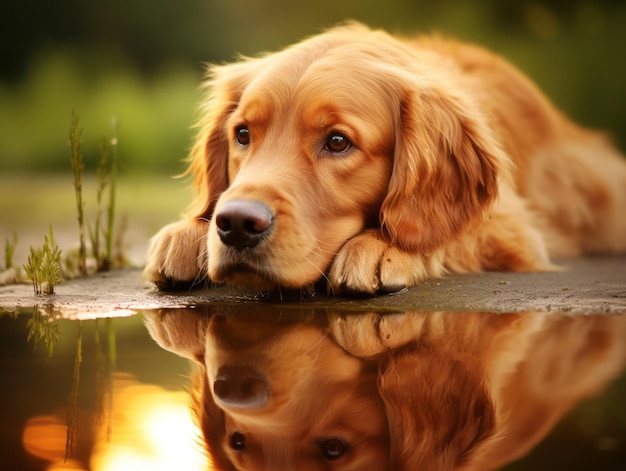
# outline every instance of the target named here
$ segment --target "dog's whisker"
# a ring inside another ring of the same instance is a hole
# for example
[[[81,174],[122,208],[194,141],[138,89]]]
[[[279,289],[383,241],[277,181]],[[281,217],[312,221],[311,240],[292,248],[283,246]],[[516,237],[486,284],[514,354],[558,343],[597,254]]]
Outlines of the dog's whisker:
[[[308,257],[303,257],[304,261],[308,264],[313,267],[314,270],[318,272],[320,276],[319,279],[324,279],[329,286],[330,284],[330,280],[328,276],[324,270],[320,269],[317,264]],[[301,270],[304,272],[304,269]]]
[[[329,337],[329,332],[325,331],[321,337],[309,348],[305,351],[298,355],[297,358],[304,357],[310,354],[313,350],[317,349],[317,355],[319,355],[319,348],[326,338]]]
[[[196,265],[201,268],[196,276],[193,281],[192,286],[196,286],[200,284],[204,280],[210,281],[208,278],[208,263],[207,250],[205,246],[205,249],[199,252],[196,258]],[[208,239],[208,231],[203,236],[199,237],[196,241],[197,244],[206,244],[206,239]]]

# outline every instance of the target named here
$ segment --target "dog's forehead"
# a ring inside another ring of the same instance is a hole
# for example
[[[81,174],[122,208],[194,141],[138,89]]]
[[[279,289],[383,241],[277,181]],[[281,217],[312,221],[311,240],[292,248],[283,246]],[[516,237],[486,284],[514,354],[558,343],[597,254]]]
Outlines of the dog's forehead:
[[[303,45],[270,55],[264,59],[262,67],[255,70],[255,75],[250,79],[241,96],[240,103],[253,103],[260,100],[266,101],[275,100],[283,101],[284,99],[292,96],[295,89],[308,68],[319,58],[320,52],[313,52],[310,48]]]
[[[265,107],[269,102],[279,109],[283,106],[291,108],[308,104],[312,101],[318,102],[325,99],[329,102],[340,100],[346,101],[362,102],[365,94],[371,100],[379,100],[387,102],[394,97],[394,93],[397,89],[393,84],[393,75],[389,73],[388,55],[384,54],[384,47],[374,47],[367,41],[355,41],[318,47],[314,43],[308,47],[295,48],[274,55],[248,84],[241,97],[240,104],[253,108],[262,102]]]

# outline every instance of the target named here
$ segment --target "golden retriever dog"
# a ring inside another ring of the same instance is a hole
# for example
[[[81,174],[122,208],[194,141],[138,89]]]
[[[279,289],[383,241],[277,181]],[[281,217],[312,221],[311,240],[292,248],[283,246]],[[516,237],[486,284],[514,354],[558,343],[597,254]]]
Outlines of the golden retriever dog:
[[[221,313],[219,308],[211,307],[200,313],[185,311],[165,311],[161,313],[147,313],[147,326],[153,337],[162,347],[194,360],[201,366],[201,373],[196,379],[197,386],[195,407],[211,462],[216,470],[309,470],[318,469],[367,470],[384,470],[387,466],[388,433],[383,401],[376,392],[376,364],[347,354],[329,337],[320,323],[286,311],[267,316],[262,308],[246,307],[233,314]]]
[[[622,316],[562,316],[544,313],[517,314],[412,312],[393,314],[303,312],[301,308],[270,310],[266,306],[249,304],[236,309],[205,306],[196,310],[146,312],[146,324],[152,336],[162,347],[193,360],[199,365],[193,404],[213,468],[220,471],[261,470],[465,471],[494,470],[524,455],[538,443],[568,410],[585,398],[596,393],[620,372],[626,359],[626,319]]]
[[[503,59],[479,47],[437,37],[401,38],[351,23],[328,31],[276,53],[211,68],[206,84],[209,94],[203,106],[198,137],[191,153],[189,171],[194,177],[196,196],[184,220],[164,227],[151,241],[144,277],[164,289],[204,279],[260,289],[307,287],[324,278],[330,292],[377,293],[395,291],[431,277],[486,270],[515,271],[551,270],[556,257],[626,250],[626,162],[604,135],[582,128],[561,114],[530,80]]]

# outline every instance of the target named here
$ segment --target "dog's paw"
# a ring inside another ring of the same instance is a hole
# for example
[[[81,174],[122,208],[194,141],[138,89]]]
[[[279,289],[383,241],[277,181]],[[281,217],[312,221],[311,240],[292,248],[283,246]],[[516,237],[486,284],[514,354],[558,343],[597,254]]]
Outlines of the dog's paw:
[[[426,316],[413,313],[387,313],[383,314],[375,312],[358,313],[332,312],[329,315],[329,330],[333,338],[338,344],[352,355],[363,358],[374,358],[380,355],[402,347],[419,339]]]
[[[184,220],[164,226],[151,240],[143,276],[146,280],[154,283],[160,290],[173,290],[194,284],[206,277],[207,261],[207,247],[206,240],[208,228],[208,222],[197,220]]]
[[[413,285],[420,280],[426,278],[427,271],[423,258],[416,254],[410,254],[392,245],[382,237],[379,231],[371,229],[364,232],[349,240],[338,253],[331,267],[329,275],[329,289],[331,293],[367,294],[372,295],[380,292],[387,293],[396,292]]]

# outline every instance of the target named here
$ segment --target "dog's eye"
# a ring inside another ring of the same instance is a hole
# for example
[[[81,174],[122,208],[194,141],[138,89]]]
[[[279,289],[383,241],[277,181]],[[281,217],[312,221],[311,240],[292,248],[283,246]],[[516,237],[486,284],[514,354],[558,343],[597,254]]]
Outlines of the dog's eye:
[[[334,460],[338,459],[345,454],[348,449],[348,444],[343,440],[339,438],[332,438],[323,440],[318,443],[320,451],[323,457],[329,460]]]
[[[332,132],[328,137],[325,147],[329,152],[336,153],[342,153],[347,151],[352,147],[352,143],[347,137],[342,134],[337,132]]]
[[[243,146],[249,145],[250,141],[250,137],[249,130],[247,126],[240,126],[236,128],[235,133],[236,139],[239,144]]]
[[[230,439],[230,444],[231,448],[235,450],[240,451],[244,450],[246,447],[246,442],[245,435],[239,432],[235,432],[231,434]]]

